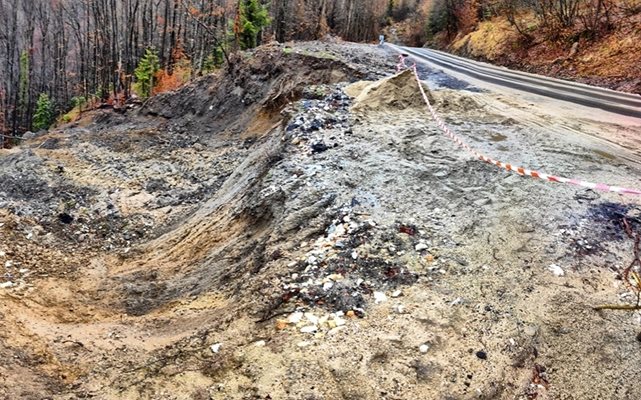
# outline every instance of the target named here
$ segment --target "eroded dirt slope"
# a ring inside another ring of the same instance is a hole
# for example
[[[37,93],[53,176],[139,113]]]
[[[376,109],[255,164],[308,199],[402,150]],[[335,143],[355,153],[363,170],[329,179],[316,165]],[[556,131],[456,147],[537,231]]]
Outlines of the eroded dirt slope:
[[[411,73],[380,81],[394,70],[394,58],[383,50],[361,45],[305,43],[291,47],[272,45],[247,55],[232,74],[209,76],[178,92],[154,98],[140,110],[94,113],[79,123],[0,152],[0,259],[4,274],[0,282],[0,357],[0,397],[10,399],[341,399],[535,399],[640,399],[641,324],[639,312],[593,311],[594,304],[634,302],[621,274],[632,258],[632,244],[622,229],[623,217],[639,229],[638,200],[527,180],[474,160],[441,134],[424,109]],[[563,174],[639,187],[639,169],[631,149],[603,146],[609,134],[640,133],[640,128],[530,116],[526,123],[518,121],[529,105],[468,87],[424,69],[433,101],[448,123],[474,146],[491,155]],[[605,137],[570,135],[560,127],[582,124]]]

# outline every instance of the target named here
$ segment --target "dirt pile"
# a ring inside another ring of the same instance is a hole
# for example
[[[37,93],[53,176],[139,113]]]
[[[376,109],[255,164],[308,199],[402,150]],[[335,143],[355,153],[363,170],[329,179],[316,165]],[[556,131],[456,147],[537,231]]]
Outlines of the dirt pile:
[[[408,108],[424,108],[425,104],[424,100],[418,89],[418,84],[411,70],[406,70],[393,76],[374,82],[358,82],[346,88],[346,93],[355,98],[352,110],[361,113],[400,110],[404,110]],[[430,101],[434,100],[429,89],[424,85],[425,90],[429,97]]]
[[[351,67],[336,57],[317,57],[311,52],[295,52],[281,45],[271,45],[257,51],[232,58],[233,67],[220,74],[211,75],[196,81],[174,92],[162,94],[151,99],[145,104],[141,111],[142,115],[159,116],[171,120],[171,124],[182,130],[199,130],[205,124],[205,133],[214,134],[224,131],[234,134],[263,132],[279,121],[281,109],[290,102],[300,99],[305,89],[311,84],[332,84],[344,81],[353,81],[364,76],[362,72]]]

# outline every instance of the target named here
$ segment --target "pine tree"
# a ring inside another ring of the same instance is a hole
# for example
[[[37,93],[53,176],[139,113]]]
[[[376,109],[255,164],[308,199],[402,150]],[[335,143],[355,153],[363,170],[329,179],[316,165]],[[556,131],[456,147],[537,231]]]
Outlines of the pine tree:
[[[235,28],[235,33],[240,37],[238,37],[241,49],[247,49],[256,47],[258,44],[258,37],[264,27],[268,26],[270,24],[270,20],[267,7],[263,6],[258,0],[240,0],[238,12],[239,22],[240,26]]]
[[[160,67],[159,59],[155,51],[151,49],[147,49],[144,55],[139,62],[138,67],[135,69],[134,74],[136,78],[135,90],[141,97],[146,98],[151,96],[154,85],[154,78]]]
[[[20,55],[19,64],[19,93],[19,112],[22,117],[26,119],[28,110],[27,110],[29,98],[29,88],[30,84],[29,73],[29,56],[27,51],[23,51]]]
[[[36,130],[47,129],[51,124],[53,120],[54,114],[54,110],[53,103],[49,97],[46,93],[41,93],[37,101],[36,106],[36,110],[32,121],[33,129]]]
[[[395,5],[395,1],[394,0],[390,0],[388,1],[387,12],[387,17],[391,18],[394,14]]]

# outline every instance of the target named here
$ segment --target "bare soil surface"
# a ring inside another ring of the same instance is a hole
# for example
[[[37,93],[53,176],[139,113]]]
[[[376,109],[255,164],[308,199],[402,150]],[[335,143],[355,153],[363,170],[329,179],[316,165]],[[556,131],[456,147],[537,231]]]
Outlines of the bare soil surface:
[[[551,34],[542,29],[534,30],[532,43],[523,43],[523,39],[505,19],[498,18],[480,23],[474,31],[466,35],[460,34],[449,43],[444,37],[437,41],[441,47],[460,55],[523,71],[569,80],[631,93],[641,94],[641,13],[637,13],[619,20],[608,30],[591,38],[569,31],[554,31],[558,38],[550,38]],[[525,17],[530,26],[538,26],[532,16]]]
[[[425,110],[411,73],[380,80],[393,74],[396,59],[386,50],[364,45],[312,42],[292,45],[269,45],[239,58],[233,71],[207,76],[174,93],[160,95],[126,112],[95,111],[77,123],[24,142],[20,147],[0,151],[0,341],[0,398],[17,399],[632,399],[641,398],[641,314],[637,311],[593,310],[599,304],[635,304],[637,295],[623,274],[633,258],[633,242],[623,230],[624,218],[633,229],[641,229],[639,199],[529,180],[475,160],[442,135]],[[533,112],[531,100],[477,89],[422,67],[421,72],[438,112],[466,141],[488,155],[536,169],[623,186],[641,187],[638,147],[641,121],[603,121],[557,109],[555,113]]]

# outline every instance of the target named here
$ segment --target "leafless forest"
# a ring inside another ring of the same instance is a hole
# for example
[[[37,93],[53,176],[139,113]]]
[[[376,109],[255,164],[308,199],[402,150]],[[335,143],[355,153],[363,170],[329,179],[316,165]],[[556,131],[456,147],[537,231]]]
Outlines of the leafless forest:
[[[0,5],[0,83],[0,106],[2,117],[0,124],[3,131],[15,134],[31,129],[38,96],[42,93],[48,94],[55,105],[56,112],[64,111],[72,106],[74,97],[109,99],[110,97],[129,96],[136,66],[146,49],[153,49],[157,52],[161,67],[170,73],[177,57],[188,59],[196,75],[202,72],[206,59],[218,49],[233,50],[236,18],[242,2],[231,0],[1,0]],[[368,41],[375,38],[387,8],[387,0],[307,0],[301,1],[275,0],[270,3],[270,25],[259,34],[259,41],[274,38],[280,41],[299,39],[314,39],[332,32],[347,40]]]
[[[533,41],[532,28],[520,16],[535,15],[538,21],[536,27],[547,30],[551,39],[557,40],[563,29],[580,24],[579,33],[597,34],[617,24],[615,16],[639,12],[639,0],[367,0],[274,0],[267,2],[252,0],[0,0],[0,131],[6,135],[19,135],[29,130],[35,130],[76,106],[89,102],[119,102],[131,96],[141,58],[151,49],[157,57],[157,69],[167,78],[172,78],[176,63],[186,64],[190,77],[198,76],[224,63],[239,46],[239,37],[246,33],[241,14],[251,6],[263,8],[268,16],[246,48],[274,39],[280,41],[317,39],[332,34],[348,41],[373,42],[386,27],[405,22],[407,44],[419,46],[439,32],[449,37],[473,30],[479,21],[501,15],[522,35],[524,43]],[[44,93],[50,115],[35,124],[38,100]]]

